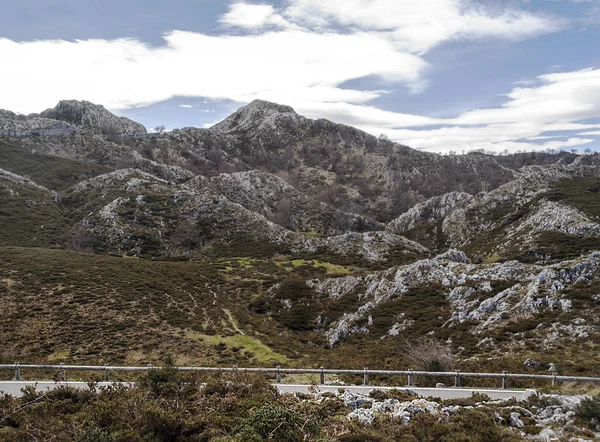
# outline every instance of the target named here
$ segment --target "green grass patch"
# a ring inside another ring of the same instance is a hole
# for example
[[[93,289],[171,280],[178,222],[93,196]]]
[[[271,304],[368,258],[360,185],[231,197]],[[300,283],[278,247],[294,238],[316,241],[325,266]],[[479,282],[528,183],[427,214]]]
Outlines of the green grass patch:
[[[290,360],[284,355],[277,353],[258,339],[250,336],[237,334],[232,336],[206,335],[198,334],[197,336],[205,342],[211,345],[218,346],[223,344],[230,348],[240,348],[245,352],[249,352],[253,354],[253,357],[257,362],[264,363],[270,362],[285,363]]]

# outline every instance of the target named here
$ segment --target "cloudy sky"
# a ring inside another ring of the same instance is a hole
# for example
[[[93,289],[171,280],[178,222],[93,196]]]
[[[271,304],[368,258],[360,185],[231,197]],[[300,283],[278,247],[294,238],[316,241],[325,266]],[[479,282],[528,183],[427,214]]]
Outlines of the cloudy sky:
[[[416,148],[440,152],[473,150],[504,151],[558,149],[600,150],[600,0],[279,0],[261,1],[191,0],[0,0],[0,107],[27,114],[52,107],[61,99],[89,100],[151,127],[164,123],[169,129],[187,126],[208,127],[255,98],[291,105],[301,114],[353,125],[376,135],[382,134]]]

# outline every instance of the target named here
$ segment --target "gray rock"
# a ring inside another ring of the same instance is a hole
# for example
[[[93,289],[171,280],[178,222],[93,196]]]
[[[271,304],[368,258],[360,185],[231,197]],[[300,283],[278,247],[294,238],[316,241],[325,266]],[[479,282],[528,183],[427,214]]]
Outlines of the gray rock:
[[[520,414],[516,412],[512,412],[510,415],[510,419],[509,422],[510,426],[511,426],[515,428],[522,428],[526,425],[524,423],[520,418]]]
[[[526,389],[524,393],[522,398],[524,401],[528,401],[528,400],[537,398],[538,397],[538,393],[536,390],[532,389]]]
[[[369,409],[359,408],[354,410],[348,415],[348,419],[357,419],[359,423],[366,425],[371,425],[375,418],[373,410]]]
[[[355,410],[362,407],[363,405],[367,405],[372,406],[374,399],[361,395],[357,393],[353,393],[345,390],[343,399],[346,406],[351,410]]]
[[[387,399],[381,402],[373,402],[371,409],[376,413],[391,413],[399,406],[400,402],[395,399]]]
[[[539,435],[535,438],[541,442],[552,442],[557,441],[559,440],[557,435],[553,429],[549,428],[544,428],[539,434]]]
[[[42,117],[57,120],[65,121],[72,124],[86,128],[100,134],[119,135],[126,135],[147,134],[146,128],[142,125],[129,119],[122,117],[117,117],[102,106],[85,101],[67,100],[59,102],[54,108],[46,110],[39,115]]]

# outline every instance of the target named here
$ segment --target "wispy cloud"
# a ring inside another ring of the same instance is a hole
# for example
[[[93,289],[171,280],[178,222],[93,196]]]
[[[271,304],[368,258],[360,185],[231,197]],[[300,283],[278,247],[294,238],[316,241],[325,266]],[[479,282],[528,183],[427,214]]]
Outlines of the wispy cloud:
[[[489,38],[497,38],[511,40],[519,40],[557,31],[567,24],[564,20],[540,14],[535,14],[513,7],[490,7],[467,0],[355,0],[333,1],[311,0],[290,0],[281,14],[291,21],[309,27],[319,29],[327,29],[336,24],[388,34],[400,49],[415,53],[423,53],[444,42],[454,40],[473,40]]]

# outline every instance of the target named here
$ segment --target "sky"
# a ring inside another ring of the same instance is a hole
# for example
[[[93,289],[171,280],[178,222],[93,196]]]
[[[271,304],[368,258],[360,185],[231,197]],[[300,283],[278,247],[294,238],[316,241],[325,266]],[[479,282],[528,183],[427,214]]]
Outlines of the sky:
[[[600,0],[279,0],[261,1],[193,0],[0,0],[0,107],[24,114],[41,112],[63,99],[88,100],[152,128],[162,124],[171,129],[189,126],[209,127],[251,101],[258,98],[291,106],[301,115],[348,124],[418,149],[443,153],[482,150],[499,153],[538,150],[600,150]]]

